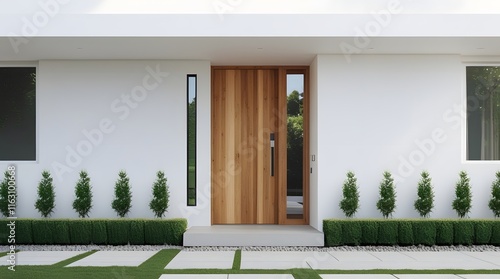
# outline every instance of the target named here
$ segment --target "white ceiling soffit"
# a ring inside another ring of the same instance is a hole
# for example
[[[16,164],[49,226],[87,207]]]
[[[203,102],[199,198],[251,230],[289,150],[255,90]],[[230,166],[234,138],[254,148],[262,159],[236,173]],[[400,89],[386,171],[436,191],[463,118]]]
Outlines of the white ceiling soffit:
[[[272,64],[289,65],[308,65],[319,54],[355,55],[376,54],[436,54],[500,56],[500,38],[496,37],[468,38],[416,38],[412,37],[404,38],[350,38],[298,38],[294,37],[282,38],[257,37],[253,38],[191,38],[177,37],[173,38],[159,37],[132,38],[126,37],[103,38],[87,37],[46,37],[44,38],[26,38],[26,41],[13,41],[20,43],[14,47],[12,38],[0,38],[0,61],[31,61],[57,59],[156,59],[207,60],[216,65],[238,64],[243,65],[268,65]]]
[[[61,7],[59,13],[74,14],[223,14],[337,14],[368,14],[385,9],[389,6],[400,6],[402,14],[489,14],[500,13],[500,3],[496,0],[313,0],[309,1],[301,0],[168,0],[164,1],[152,0],[86,0],[82,1],[72,0],[26,0],[20,1],[0,0],[0,14],[27,14],[35,12],[37,8],[56,4]]]

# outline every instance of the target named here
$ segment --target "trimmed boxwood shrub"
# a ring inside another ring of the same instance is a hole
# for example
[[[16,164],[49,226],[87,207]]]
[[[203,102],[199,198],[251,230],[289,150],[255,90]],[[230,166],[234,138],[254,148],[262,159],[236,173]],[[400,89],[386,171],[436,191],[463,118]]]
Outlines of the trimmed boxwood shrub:
[[[378,244],[385,245],[396,245],[398,242],[398,221],[396,220],[384,220],[386,221],[381,221],[379,224],[378,237]]]
[[[492,233],[491,237],[490,242],[491,245],[495,245],[500,246],[500,222],[498,221],[494,222],[493,221],[492,228]]]
[[[187,227],[187,219],[166,219],[160,220],[126,219],[116,220],[96,219],[92,220],[86,219],[71,220],[67,219],[16,219],[16,244],[35,244],[39,245],[56,244],[60,244],[65,245],[69,244],[84,245],[88,244],[111,245],[124,245],[129,243],[138,245],[147,244],[161,244],[182,245],[183,234]],[[10,220],[1,219],[0,222],[0,245],[7,245],[9,231],[7,225]]]
[[[16,243],[19,244],[27,244],[25,245],[33,244],[32,220],[30,219],[17,219],[16,222]]]
[[[92,220],[92,243],[98,245],[103,244],[107,244],[108,242],[106,220]]]
[[[324,220],[323,223],[323,228],[325,240],[325,246],[336,246],[343,245],[342,236],[342,226],[340,222],[335,220]]]
[[[160,245],[164,244],[163,230],[160,220],[145,220],[144,224],[145,244],[152,245]]]
[[[31,219],[15,219],[15,238],[16,244],[31,244],[33,243],[31,223]],[[8,243],[8,238],[10,234],[10,229],[7,225],[9,224],[11,220],[2,219],[0,222],[0,245],[10,245],[13,243]]]
[[[92,222],[89,220],[69,220],[68,223],[70,235],[70,240],[72,244],[84,245],[88,244],[92,242]]]
[[[367,221],[362,221],[361,225],[362,233],[361,244],[364,245],[373,245],[377,244],[378,240],[378,221],[366,220]]]
[[[454,227],[452,221],[448,220],[449,221],[436,221],[436,244],[439,245],[452,245],[454,241]]]
[[[325,246],[352,245],[431,245],[470,245],[474,244],[481,245],[500,245],[500,220],[446,220],[440,219],[436,220],[422,219],[417,220],[413,219],[387,220],[339,220],[332,219],[323,221],[323,227],[325,238]]]
[[[492,227],[493,223],[492,221],[484,220],[480,220],[482,221],[474,222],[475,236],[474,244],[479,245],[484,245],[489,244],[491,239],[492,233]]]
[[[142,220],[130,220],[129,229],[130,236],[129,241],[131,245],[142,245],[145,243],[144,226],[144,221]]]
[[[7,224],[10,223],[6,220],[0,220],[0,245],[7,245],[8,241],[9,231],[9,227],[8,229]]]
[[[70,239],[69,226],[68,224],[69,220],[52,220],[50,225],[52,226],[53,236],[53,240],[54,244],[65,245],[71,244],[70,243]]]
[[[432,221],[423,220],[421,221],[414,221],[412,225],[413,229],[414,239],[414,244],[417,245],[424,245],[431,246],[436,244],[436,222]]]
[[[361,222],[355,221],[348,221],[342,223],[342,233],[343,243],[346,245],[360,245],[362,236]]]
[[[165,240],[166,244],[175,245],[182,245],[183,243],[183,235],[187,228],[187,220],[182,218],[179,218],[175,219],[171,219],[170,222],[166,222],[167,226],[167,233],[165,236]]]
[[[106,222],[108,239],[108,244],[111,245],[124,245],[129,244],[129,232],[130,228],[129,221],[127,220],[114,220]]]
[[[167,244],[174,245],[182,245],[183,235],[187,227],[187,219],[171,219],[167,221],[165,220],[148,220],[144,221],[144,228],[145,242],[146,244],[155,245]]]
[[[412,245],[414,244],[414,240],[412,223],[409,221],[401,221],[399,222],[398,231],[398,244],[401,245]]]
[[[472,245],[474,241],[474,223],[473,221],[465,220],[459,220],[455,222],[454,223],[454,244],[459,245]]]
[[[47,245],[54,244],[54,237],[53,239],[54,232],[53,228],[54,228],[52,221],[54,220],[32,220],[32,224],[33,238],[33,244],[43,245]]]

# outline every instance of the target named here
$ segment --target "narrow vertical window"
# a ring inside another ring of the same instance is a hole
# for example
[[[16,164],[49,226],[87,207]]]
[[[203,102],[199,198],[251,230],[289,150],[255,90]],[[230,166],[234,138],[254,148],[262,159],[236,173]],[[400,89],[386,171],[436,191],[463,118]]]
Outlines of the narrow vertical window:
[[[36,67],[2,67],[0,70],[0,161],[36,161]]]
[[[196,130],[197,126],[196,121],[196,116],[197,108],[196,104],[197,84],[197,75],[188,75],[187,78],[187,206],[196,206]]]
[[[287,82],[287,219],[302,219],[304,215],[303,205],[304,203],[303,178],[304,136],[303,113],[304,87],[304,73],[293,74],[287,73]]]

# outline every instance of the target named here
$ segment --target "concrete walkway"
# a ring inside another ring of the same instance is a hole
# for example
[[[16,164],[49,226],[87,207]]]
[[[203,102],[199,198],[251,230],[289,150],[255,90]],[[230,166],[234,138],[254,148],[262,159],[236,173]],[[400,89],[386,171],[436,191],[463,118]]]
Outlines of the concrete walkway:
[[[338,251],[322,252],[276,251],[242,251],[240,269],[245,270],[257,269],[262,270],[278,269],[283,270],[295,268],[316,269],[323,279],[343,279],[372,278],[379,279],[392,278],[410,279],[414,278],[421,279],[427,278],[432,279],[487,279],[500,278],[500,252],[461,252],[457,251],[445,252],[384,252]],[[180,251],[174,259],[165,265],[165,270],[180,269],[231,269],[233,264],[235,251]],[[154,255],[158,251],[99,251],[70,264],[66,268],[77,266],[138,266]],[[469,270],[496,270],[497,274],[487,275],[461,274],[457,275],[449,274],[438,275],[424,274],[418,275],[378,274],[321,274],[333,270],[373,270],[381,269],[402,270],[406,269],[423,270],[439,270],[446,269]],[[17,265],[51,265],[85,252],[64,251],[26,252],[21,251],[16,254]],[[259,274],[163,274],[160,279],[188,279],[192,278],[219,279],[249,279],[253,278],[272,279],[289,279],[294,277],[289,274],[268,274],[264,271]],[[2,256],[0,260],[0,265],[8,265],[8,256]]]

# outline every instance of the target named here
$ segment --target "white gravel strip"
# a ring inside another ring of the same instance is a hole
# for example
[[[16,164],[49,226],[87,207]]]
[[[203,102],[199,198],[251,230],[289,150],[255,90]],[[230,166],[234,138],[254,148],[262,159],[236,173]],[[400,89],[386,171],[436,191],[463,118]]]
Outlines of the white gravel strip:
[[[117,246],[107,245],[17,245],[16,248],[21,251],[89,251],[93,250],[104,251],[158,251],[164,249],[179,249],[187,251],[234,251],[240,249],[243,251],[319,251],[323,252],[336,251],[360,251],[383,252],[403,252],[434,251],[459,251],[478,252],[493,251],[500,252],[500,247],[488,245],[456,246],[425,246],[421,245],[417,246],[348,246],[326,247],[290,247],[278,246],[266,247],[256,246],[234,247],[221,246],[207,247],[187,247],[167,245],[121,245]],[[9,251],[9,246],[0,246],[0,251]]]
[[[121,245],[117,246],[107,245],[16,245],[16,249],[22,251],[90,251],[94,250],[101,251],[158,251],[164,249],[182,249],[182,246],[162,245]],[[0,246],[0,251],[8,251],[9,247],[7,246]]]
[[[426,246],[421,245],[417,246],[347,246],[325,247],[286,247],[282,246],[270,247],[257,247],[253,246],[237,247],[185,247],[182,249],[189,251],[231,251],[239,249],[243,251],[318,251],[322,252],[337,251],[359,251],[382,252],[397,252],[440,251],[463,251],[474,252],[495,251],[500,252],[500,247],[488,245],[466,246],[458,245],[460,246]]]

